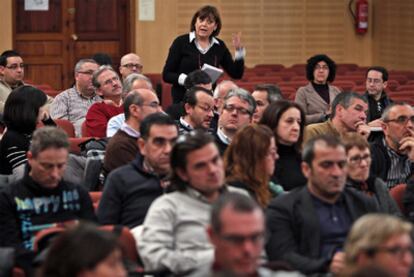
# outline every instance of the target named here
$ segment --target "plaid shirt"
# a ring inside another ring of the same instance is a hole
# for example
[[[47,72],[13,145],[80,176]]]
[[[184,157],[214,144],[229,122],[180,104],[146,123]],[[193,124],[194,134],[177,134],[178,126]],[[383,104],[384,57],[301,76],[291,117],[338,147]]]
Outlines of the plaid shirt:
[[[92,96],[94,97],[88,98],[84,97],[78,92],[75,87],[75,86],[58,94],[54,99],[51,106],[50,113],[53,119],[64,119],[68,120],[73,124],[75,128],[75,132],[77,137],[81,136],[81,126],[85,118],[87,112],[90,107],[93,103],[100,102],[103,100],[97,95]]]

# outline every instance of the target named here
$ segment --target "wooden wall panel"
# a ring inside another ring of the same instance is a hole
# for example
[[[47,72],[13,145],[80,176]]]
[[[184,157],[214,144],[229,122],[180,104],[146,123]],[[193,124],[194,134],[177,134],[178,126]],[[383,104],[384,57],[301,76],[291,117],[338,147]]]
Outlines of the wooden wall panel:
[[[25,72],[25,79],[32,80],[42,80],[42,82],[37,84],[48,84],[54,88],[59,88],[63,87],[62,79],[61,77],[63,73],[62,70],[62,66],[57,64],[56,65],[52,65],[36,64],[32,63],[34,64],[30,64]],[[44,73],[47,72],[47,74]]]
[[[1,34],[0,45],[0,53],[13,47],[13,43],[12,14],[12,1],[15,1],[13,0],[2,0],[1,2],[0,17]]]
[[[413,49],[414,43],[414,1],[398,0],[393,1],[381,0],[377,0],[374,7],[375,15],[374,46],[374,57],[375,63],[391,69],[395,69],[414,70],[414,53]]]
[[[195,11],[204,4],[209,4],[217,6],[221,14],[223,27],[219,37],[224,40],[230,50],[234,52],[231,42],[231,35],[241,30],[243,43],[247,50],[246,62],[247,66],[252,66],[262,63],[280,63],[288,66],[298,63],[303,63],[312,55],[319,53],[326,53],[338,62],[357,63],[361,65],[370,65],[372,61],[372,45],[370,32],[362,37],[356,35],[351,17],[348,11],[348,0],[322,0],[318,1],[306,0],[255,0],[217,0],[213,1],[191,0],[158,0],[156,4],[156,20],[152,22],[136,22],[136,37],[137,53],[143,57],[146,72],[161,72],[167,55],[169,47],[175,37],[189,31],[189,24]],[[153,32],[161,35],[155,37],[155,45]]]

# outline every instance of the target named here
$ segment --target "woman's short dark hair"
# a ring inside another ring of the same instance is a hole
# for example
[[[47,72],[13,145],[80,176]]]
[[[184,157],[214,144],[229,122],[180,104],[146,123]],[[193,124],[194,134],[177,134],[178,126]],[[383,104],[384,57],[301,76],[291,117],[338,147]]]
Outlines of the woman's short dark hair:
[[[52,243],[43,265],[41,271],[43,277],[68,277],[79,276],[79,273],[86,270],[92,270],[102,261],[116,250],[121,249],[114,234],[108,231],[100,230],[96,226],[89,224],[82,224],[77,227],[66,231],[58,236]]]
[[[306,70],[306,77],[309,81],[313,81],[314,79],[314,71],[316,66],[320,61],[324,61],[327,65],[329,69],[329,73],[327,78],[327,82],[332,82],[335,80],[336,70],[336,63],[330,58],[327,55],[323,54],[319,54],[309,58],[307,61]]]
[[[287,110],[291,108],[295,108],[299,110],[301,119],[299,135],[298,141],[294,144],[296,149],[299,151],[301,147],[303,140],[304,129],[306,124],[305,119],[305,114],[301,106],[294,102],[286,100],[279,100],[269,104],[264,111],[261,119],[259,123],[267,126],[275,133],[276,143],[279,139],[277,132],[277,128],[279,124],[280,120],[282,116]]]
[[[217,29],[213,31],[210,37],[215,37],[219,35],[222,25],[220,16],[218,11],[216,7],[207,5],[202,7],[193,15],[191,22],[190,30],[195,32],[195,24],[198,17],[202,20],[208,17],[213,20],[214,20],[217,25]]]
[[[5,106],[4,110],[3,119],[8,129],[16,131],[20,133],[30,134],[36,129],[37,121],[39,110],[42,106],[46,104],[47,98],[46,94],[42,91],[32,86],[25,85],[17,88],[12,91],[5,102]]]

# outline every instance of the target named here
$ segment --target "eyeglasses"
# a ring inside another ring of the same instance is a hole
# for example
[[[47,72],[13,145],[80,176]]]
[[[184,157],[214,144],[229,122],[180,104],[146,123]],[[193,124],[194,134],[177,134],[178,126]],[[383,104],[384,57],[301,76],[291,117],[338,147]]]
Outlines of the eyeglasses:
[[[162,137],[156,137],[152,139],[152,143],[157,147],[162,148],[167,147],[165,146],[170,145],[172,148],[175,144],[177,139],[177,137],[171,138],[173,139],[169,139]]]
[[[143,67],[143,65],[139,64],[129,63],[121,66],[128,68],[129,69],[133,69],[135,67],[138,69],[142,69]]]
[[[87,75],[93,75],[94,71],[92,70],[88,70],[90,71],[77,71],[77,73],[79,73]]]
[[[323,66],[319,65],[316,65],[315,68],[315,70],[321,70],[319,69],[325,70],[329,70],[329,67],[326,65],[321,65]]]
[[[367,78],[366,81],[368,83],[370,83],[379,84],[383,82],[382,79]]]
[[[114,81],[115,83],[120,80],[118,76],[115,76],[113,77],[112,78],[105,81],[104,84],[104,85],[108,85],[113,83]]]
[[[17,70],[18,68],[25,69],[25,66],[27,66],[23,63],[19,64],[14,64],[8,65],[5,67],[11,70]]]
[[[234,235],[236,234],[230,235],[220,235],[220,238],[234,245],[241,245],[248,241],[252,242],[254,244],[260,244],[264,242],[265,242],[267,237],[265,232],[258,232],[260,233],[256,233],[249,235],[245,236],[241,235]]]
[[[408,122],[409,120],[414,126],[414,116],[409,116],[411,117],[405,116],[400,116],[395,119],[391,119],[385,120],[386,123],[390,122],[394,122],[400,125],[406,125]]]
[[[367,162],[370,162],[371,160],[371,155],[369,154],[368,154],[361,156],[362,155],[357,155],[349,158],[349,162],[352,164],[357,165],[355,164],[360,164],[363,160]]]
[[[405,258],[404,257],[404,255],[408,254],[413,255],[413,246],[402,247],[398,246],[393,246],[395,247],[378,247],[370,249],[368,251],[373,253],[378,252],[385,252],[399,259]]]
[[[233,105],[227,105],[227,104],[223,106],[223,109],[231,113],[235,111],[238,111],[236,112],[242,115],[250,115],[253,113],[251,112],[250,111],[246,109],[241,107],[237,107]]]

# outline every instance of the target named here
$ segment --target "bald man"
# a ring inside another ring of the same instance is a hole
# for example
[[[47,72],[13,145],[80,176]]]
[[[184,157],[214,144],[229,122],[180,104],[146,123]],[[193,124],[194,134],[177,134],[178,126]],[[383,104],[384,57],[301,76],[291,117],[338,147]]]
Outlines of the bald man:
[[[130,53],[123,56],[120,61],[120,65],[119,70],[122,76],[123,81],[129,74],[133,73],[142,73],[143,66],[140,57],[134,53]]]

